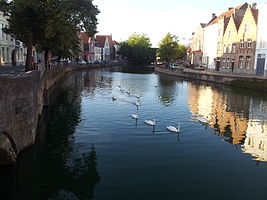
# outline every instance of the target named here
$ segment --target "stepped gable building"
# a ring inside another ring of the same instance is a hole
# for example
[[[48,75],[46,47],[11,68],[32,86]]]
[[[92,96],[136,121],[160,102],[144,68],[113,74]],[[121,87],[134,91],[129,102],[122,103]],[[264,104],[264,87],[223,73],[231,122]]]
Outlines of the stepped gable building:
[[[81,41],[81,56],[83,60],[88,61],[89,59],[89,37],[87,33],[86,32],[82,32],[80,33]]]
[[[101,61],[107,63],[114,59],[114,52],[112,42],[112,36],[110,35],[96,35],[96,47],[98,47],[102,49],[101,56]]]
[[[221,57],[221,71],[231,72],[245,74],[254,74],[254,65],[256,45],[257,33],[257,25],[258,11],[255,4],[251,6],[249,5],[246,9],[242,19],[242,15],[237,19],[233,14],[231,17],[223,37],[223,54]]]
[[[221,58],[223,54],[224,46],[224,36],[227,26],[230,21],[231,17],[233,17],[234,21],[240,21],[244,15],[249,5],[246,3],[243,4],[238,6],[234,8],[229,8],[228,11],[227,11],[223,13],[212,21],[205,27],[204,44],[204,51],[203,62],[207,67],[211,69],[216,69],[218,72],[221,68]]]

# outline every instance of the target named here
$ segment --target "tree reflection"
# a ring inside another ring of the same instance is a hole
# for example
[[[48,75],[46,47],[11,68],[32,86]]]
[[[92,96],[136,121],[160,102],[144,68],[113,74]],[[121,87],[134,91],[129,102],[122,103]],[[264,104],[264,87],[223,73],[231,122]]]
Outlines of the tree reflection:
[[[77,155],[77,151],[81,148],[75,144],[73,133],[74,134],[76,127],[80,121],[81,105],[80,91],[79,87],[65,90],[60,93],[59,98],[51,108],[50,113],[50,119],[48,126],[46,141],[46,150],[42,165],[41,190],[42,199],[63,199],[65,198],[76,199],[74,198],[83,199],[93,198],[93,192],[95,185],[99,182],[100,178],[96,168],[97,162],[95,147],[93,145],[89,152],[82,153],[81,155]]]
[[[164,104],[162,105],[168,106],[173,104],[175,100],[176,94],[176,84],[177,80],[175,80],[169,77],[163,76],[158,76],[158,88],[157,86],[158,96],[159,100]]]

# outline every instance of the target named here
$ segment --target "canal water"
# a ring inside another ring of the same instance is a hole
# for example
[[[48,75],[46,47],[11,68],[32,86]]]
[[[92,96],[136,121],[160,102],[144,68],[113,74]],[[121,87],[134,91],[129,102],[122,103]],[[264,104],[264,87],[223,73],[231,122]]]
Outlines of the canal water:
[[[1,187],[5,195],[10,195],[8,199],[91,199],[104,200],[111,199],[122,200],[151,199],[155,200],[186,199],[266,199],[267,195],[267,120],[267,98],[262,94],[247,90],[232,89],[226,86],[155,74],[152,67],[130,66],[99,69],[95,69],[85,72],[78,72],[69,76],[50,96],[51,106],[44,111],[39,123],[37,144],[20,156],[18,164],[11,170],[1,169]],[[140,95],[141,104],[138,108],[139,120],[133,119],[129,116],[137,111],[136,103],[137,99],[134,95]],[[166,130],[166,126],[171,125],[177,126],[180,122],[180,133],[171,133]],[[154,129],[144,123],[144,120],[155,118],[156,125]],[[200,116],[207,120],[208,124],[199,123]],[[125,94],[126,90],[132,95]]]

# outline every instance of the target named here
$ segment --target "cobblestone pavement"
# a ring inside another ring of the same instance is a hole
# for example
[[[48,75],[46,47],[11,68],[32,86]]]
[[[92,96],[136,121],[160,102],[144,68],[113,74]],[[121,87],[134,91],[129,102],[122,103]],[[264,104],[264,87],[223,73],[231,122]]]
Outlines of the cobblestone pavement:
[[[1,76],[8,75],[17,75],[22,73],[25,72],[25,67],[23,66],[15,66],[17,67],[11,66],[0,66],[0,74]]]

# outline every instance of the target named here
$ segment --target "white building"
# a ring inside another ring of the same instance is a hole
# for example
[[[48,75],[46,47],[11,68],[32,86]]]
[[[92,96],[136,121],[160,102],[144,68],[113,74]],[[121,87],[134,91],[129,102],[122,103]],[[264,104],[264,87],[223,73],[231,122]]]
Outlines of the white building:
[[[267,52],[267,3],[264,4],[260,6],[259,7],[258,24],[257,39],[256,50],[255,63],[254,68],[256,72],[256,75],[261,76],[267,76],[267,64],[266,60]]]
[[[0,66],[7,66],[24,64],[25,58],[25,50],[23,47],[23,46],[22,42],[16,40],[9,35],[5,33],[2,29],[8,27],[8,24],[7,17],[2,14],[4,13],[0,11]]]
[[[203,52],[203,57],[202,62],[208,69],[215,70],[216,60],[217,46],[218,30],[218,24],[216,23],[212,24],[210,24],[205,27],[204,35]]]

